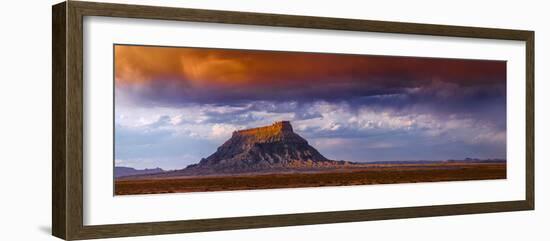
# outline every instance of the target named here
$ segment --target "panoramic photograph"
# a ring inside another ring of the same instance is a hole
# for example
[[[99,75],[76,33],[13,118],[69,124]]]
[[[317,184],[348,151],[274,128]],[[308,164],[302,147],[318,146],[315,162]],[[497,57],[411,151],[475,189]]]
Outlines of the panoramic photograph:
[[[133,45],[116,44],[114,50],[114,175],[114,195],[148,194],[339,186],[506,179],[506,61],[325,53]]]

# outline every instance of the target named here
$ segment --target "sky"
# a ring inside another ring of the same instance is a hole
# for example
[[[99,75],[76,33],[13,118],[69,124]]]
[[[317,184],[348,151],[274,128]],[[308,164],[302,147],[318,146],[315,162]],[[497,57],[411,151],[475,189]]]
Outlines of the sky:
[[[115,164],[120,167],[180,169],[210,155],[229,138],[234,130],[270,125],[275,121],[290,120],[295,131],[329,159],[363,162],[374,161],[439,160],[473,158],[506,158],[506,61],[498,61],[316,53],[174,47],[115,45],[115,121]]]

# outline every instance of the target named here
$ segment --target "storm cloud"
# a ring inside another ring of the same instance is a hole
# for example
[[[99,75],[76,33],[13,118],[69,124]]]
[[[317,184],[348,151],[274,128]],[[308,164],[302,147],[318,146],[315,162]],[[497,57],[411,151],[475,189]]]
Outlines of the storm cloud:
[[[504,158],[506,150],[506,62],[499,61],[336,54],[216,49],[137,46],[115,45],[115,154],[120,163],[129,163],[141,167],[183,167],[214,151],[234,130],[265,125],[281,120],[290,120],[298,133],[306,138],[322,153],[330,158],[357,161],[438,159],[474,157],[483,158]],[[145,143],[136,143],[130,140],[141,140]]]

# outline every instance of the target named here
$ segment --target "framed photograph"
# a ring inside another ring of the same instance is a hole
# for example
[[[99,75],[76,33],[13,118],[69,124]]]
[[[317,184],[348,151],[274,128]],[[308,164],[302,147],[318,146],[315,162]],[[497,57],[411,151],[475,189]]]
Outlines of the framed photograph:
[[[530,210],[534,210],[534,35],[532,31],[316,17],[68,1],[53,6],[53,101],[52,235],[68,240],[179,233],[451,215]]]

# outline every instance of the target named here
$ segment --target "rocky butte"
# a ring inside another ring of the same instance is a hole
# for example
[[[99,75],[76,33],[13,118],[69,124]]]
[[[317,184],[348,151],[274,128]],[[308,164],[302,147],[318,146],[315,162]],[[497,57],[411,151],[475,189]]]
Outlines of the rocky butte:
[[[294,132],[290,121],[279,121],[267,126],[249,129],[240,130],[233,132],[232,137],[219,147],[216,152],[207,157],[202,159],[199,163],[190,165],[184,169],[172,172],[170,176],[186,175],[223,174],[252,173],[260,172],[309,171],[334,167],[343,167],[351,164],[350,162],[329,160],[313,147],[303,138]]]
[[[117,178],[115,182],[115,194],[117,195],[181,192],[190,192],[302,187],[356,185],[467,180],[501,179],[506,178],[506,160],[483,160],[477,159],[434,161],[387,161],[363,163],[330,160],[322,155],[303,138],[295,133],[289,121],[281,121],[268,126],[237,131],[211,155],[183,169],[158,173],[123,176]]]

